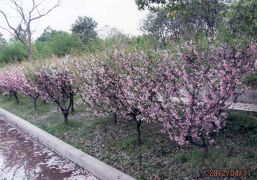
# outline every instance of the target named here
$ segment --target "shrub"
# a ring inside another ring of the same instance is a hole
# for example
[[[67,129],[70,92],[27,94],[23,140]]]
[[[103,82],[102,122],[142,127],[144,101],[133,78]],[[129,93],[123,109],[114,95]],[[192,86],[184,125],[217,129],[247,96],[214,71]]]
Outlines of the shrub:
[[[253,89],[257,89],[257,71],[253,74],[249,75],[244,79],[244,83],[248,86]]]
[[[3,45],[0,51],[0,62],[5,62],[7,63],[13,61],[20,61],[27,58],[28,57],[27,52],[24,47],[20,42],[16,41],[12,41]]]
[[[226,125],[226,128],[230,131],[237,133],[242,133],[251,130],[253,130],[257,128],[257,124],[256,117],[253,116],[248,113],[242,112],[231,112],[228,117]]]
[[[35,48],[37,53],[36,53],[39,59],[40,58],[47,58],[52,56],[53,54],[52,50],[50,46],[50,42],[48,41],[36,41],[34,45]]]
[[[49,44],[52,52],[53,52],[53,54],[58,56],[59,57],[64,56],[71,53],[72,52],[80,52],[83,48],[83,44],[79,37],[76,35],[71,35],[65,32],[58,32],[52,39]]]

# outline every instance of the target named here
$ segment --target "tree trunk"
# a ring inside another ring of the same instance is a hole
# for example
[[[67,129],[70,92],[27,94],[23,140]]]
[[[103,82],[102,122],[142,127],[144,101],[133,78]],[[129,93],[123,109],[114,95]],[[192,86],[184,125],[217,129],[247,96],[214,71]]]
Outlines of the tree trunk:
[[[186,139],[188,141],[193,145],[200,147],[203,149],[203,154],[204,158],[207,158],[208,154],[208,150],[209,144],[208,140],[205,139],[203,135],[200,135],[200,137],[202,141],[202,142],[201,144],[197,142],[195,142],[191,136],[187,136]]]
[[[68,125],[68,114],[70,113],[64,112],[63,111],[64,119],[64,124],[67,125]]]
[[[17,104],[19,104],[19,100],[16,92],[13,93],[13,94],[16,100]]]
[[[74,112],[74,97],[72,92],[71,99],[70,103],[71,101],[71,112]]]
[[[28,36],[28,46],[27,50],[28,54],[28,60],[31,61],[32,61],[32,33],[30,29],[30,22],[28,22],[27,30]]]
[[[34,108],[34,110],[37,110],[37,98],[33,98]]]
[[[115,112],[114,111],[113,116],[114,124],[117,125],[117,113]]]
[[[28,53],[28,60],[31,61],[32,61],[32,50],[30,48],[32,47],[29,47],[27,51]]]
[[[203,152],[204,158],[207,158],[208,156],[208,145],[206,144],[203,148]]]
[[[141,120],[137,121],[136,119],[136,115],[134,115],[134,119],[136,123],[137,137],[137,143],[139,147],[141,144],[141,133],[140,128],[141,124]]]

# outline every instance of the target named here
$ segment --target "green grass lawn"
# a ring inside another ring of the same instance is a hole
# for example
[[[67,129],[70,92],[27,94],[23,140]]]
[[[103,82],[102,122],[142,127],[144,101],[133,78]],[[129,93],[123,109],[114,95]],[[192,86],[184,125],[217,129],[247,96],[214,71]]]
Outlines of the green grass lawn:
[[[159,124],[142,124],[142,144],[139,148],[136,144],[135,124],[118,119],[118,123],[115,127],[111,116],[106,115],[100,118],[95,118],[88,110],[85,106],[76,104],[74,113],[69,116],[69,123],[66,127],[63,122],[63,116],[53,104],[46,104],[42,102],[38,102],[38,110],[34,111],[32,99],[25,98],[20,96],[20,104],[16,103],[13,97],[5,96],[0,96],[0,106],[50,133],[68,143],[106,163],[138,179],[212,179],[209,175],[210,170],[215,169],[219,170],[228,169],[245,169],[250,170],[251,177],[242,177],[238,179],[257,179],[257,173],[257,114],[251,113],[235,112],[231,112],[229,118],[227,125],[218,135],[214,144],[209,149],[209,157],[203,158],[202,150],[196,147],[189,145],[181,147],[174,142],[170,141],[166,134],[161,134]]]

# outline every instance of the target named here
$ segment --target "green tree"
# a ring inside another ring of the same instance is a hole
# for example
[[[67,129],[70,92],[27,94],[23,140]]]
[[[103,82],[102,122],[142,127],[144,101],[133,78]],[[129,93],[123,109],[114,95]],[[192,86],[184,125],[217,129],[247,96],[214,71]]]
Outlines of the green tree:
[[[243,36],[254,37],[256,40],[257,34],[257,0],[241,0],[237,2],[234,2],[231,6],[226,12],[225,16],[227,21],[226,21],[229,25],[233,33],[235,33],[239,36]]]
[[[2,33],[0,33],[0,50],[1,48],[6,42],[5,38],[4,38]]]
[[[11,18],[5,10],[7,9],[3,6],[0,7],[0,13],[3,17],[6,23],[6,27],[0,26],[0,28],[1,28],[7,31],[23,44],[27,51],[29,61],[30,60],[31,60],[33,56],[32,47],[32,38],[33,32],[31,28],[31,24],[35,21],[49,14],[53,9],[57,8],[60,4],[60,0],[59,0],[53,4],[47,7],[48,4],[52,4],[50,2],[46,3],[46,1],[38,1],[34,0],[28,1],[30,7],[24,5],[23,1],[17,0],[7,0],[8,8],[12,10],[14,10],[12,16],[16,16],[18,24],[12,24],[11,19]]]
[[[52,40],[52,38],[56,35],[58,31],[52,29],[48,26],[45,30],[44,28],[44,32],[38,37],[36,41],[48,41]]]
[[[28,57],[27,51],[26,50],[21,42],[14,40],[13,40],[9,42],[4,44],[1,48],[0,51],[0,62],[4,62],[6,63],[14,61],[21,61],[26,58]]]
[[[37,58],[44,58],[51,57],[53,55],[52,48],[50,44],[56,34],[58,34],[58,31],[54,30],[49,27],[47,27],[43,32],[36,40],[34,44],[36,51]]]
[[[69,54],[73,52],[77,52],[81,51],[83,47],[83,43],[82,42],[78,36],[74,34],[70,34],[62,31],[60,31],[56,33],[52,39],[49,44],[52,52],[54,53],[52,54],[59,56],[59,57],[62,56]]]
[[[72,26],[71,30],[73,34],[78,34],[81,40],[85,43],[87,43],[91,41],[96,39],[97,37],[97,33],[95,29],[96,29],[97,25],[96,21],[89,17],[78,17],[78,18]]]
[[[228,7],[224,0],[145,0],[136,0],[136,5],[137,3],[139,9],[143,9],[148,8],[153,12],[157,12],[157,17],[155,21],[165,22],[165,26],[164,24],[163,27],[168,28],[172,28],[174,32],[179,32],[182,24],[184,30],[193,30],[197,32],[204,30],[205,34],[213,34],[214,30],[217,20],[221,18],[220,13],[223,10]],[[179,30],[176,29],[180,26]]]
[[[257,33],[257,0],[240,0],[230,4],[228,8],[220,13],[222,17],[219,22],[217,26],[217,32],[215,36],[216,40],[219,44],[225,43],[231,45],[235,47],[240,47],[238,46],[244,47],[252,41],[256,41]]]
[[[181,33],[182,33],[182,29],[184,28],[182,23],[183,23],[180,18],[174,18],[168,17],[168,11],[164,9],[161,9],[161,10],[154,13],[149,13],[145,20],[143,22],[141,26],[141,30],[145,33],[152,35],[160,41],[162,45],[166,46],[166,40],[171,38],[173,39],[178,38]]]

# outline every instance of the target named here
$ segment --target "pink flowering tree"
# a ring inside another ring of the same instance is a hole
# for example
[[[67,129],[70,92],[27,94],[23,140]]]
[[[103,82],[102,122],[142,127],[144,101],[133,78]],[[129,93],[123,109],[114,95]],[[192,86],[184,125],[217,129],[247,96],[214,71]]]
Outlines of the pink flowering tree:
[[[86,104],[90,106],[91,110],[93,110],[95,115],[98,116],[104,113],[112,113],[114,117],[114,123],[117,124],[117,118],[116,113],[118,110],[116,104],[117,104],[115,92],[117,88],[118,74],[116,73],[109,74],[105,61],[107,59],[94,55],[89,55],[82,61],[78,60],[74,63],[73,74],[77,78],[75,85],[81,97],[81,100]]]
[[[0,85],[1,89],[5,94],[12,95],[15,97],[17,103],[19,103],[19,99],[17,93],[20,92],[22,83],[21,79],[18,75],[18,73],[22,73],[18,71],[20,71],[20,68],[16,65],[12,65],[14,66],[8,66],[4,68],[1,69],[0,74]]]
[[[119,63],[118,64],[120,71],[119,91],[117,94],[119,101],[120,109],[119,113],[123,119],[129,119],[135,122],[136,126],[137,136],[137,142],[139,146],[141,143],[141,129],[140,131],[141,123],[144,122],[149,123],[151,119],[149,118],[146,110],[152,106],[152,98],[153,94],[151,92],[154,86],[155,82],[153,81],[155,74],[156,64],[158,64],[158,58],[154,56],[154,52],[150,55],[145,52],[133,52],[127,53],[122,51],[118,53],[118,58],[114,60]]]
[[[91,64],[91,70],[90,75],[86,75],[88,76],[84,79],[84,86],[82,87],[83,91],[83,95],[85,102],[88,102],[91,107],[94,108],[95,115],[98,115],[104,113],[109,113],[113,114],[113,118],[115,126],[117,123],[117,112],[119,112],[119,100],[117,96],[117,91],[119,90],[119,86],[118,88],[120,78],[118,73],[114,71],[110,68],[109,64],[104,64],[106,63],[105,59],[101,59],[98,57],[92,57],[96,60],[96,64]]]
[[[47,61],[42,65],[38,66],[36,65],[25,72],[27,78],[30,85],[36,88],[36,92],[38,92],[42,100],[49,101],[55,104],[59,107],[63,114],[64,118],[64,123],[68,125],[68,116],[70,112],[74,97],[73,78],[70,72],[69,66],[70,64],[64,59],[58,60],[52,59]]]
[[[137,133],[137,141],[140,146],[141,142],[141,134],[140,127],[142,121],[149,121],[145,116],[144,109],[151,105],[149,89],[152,85],[151,77],[153,70],[151,59],[145,52],[130,52],[125,49],[117,50],[111,53],[107,53],[102,57],[92,57],[91,62],[95,62],[89,66],[93,69],[86,68],[92,73],[87,74],[84,78],[83,92],[82,93],[85,100],[87,102],[96,110],[96,114],[105,112],[114,114],[114,120],[116,120],[116,114],[119,114],[123,119],[135,122]]]
[[[158,65],[156,87],[152,90],[155,95],[154,105],[148,109],[149,117],[155,118],[163,124],[163,131],[167,133],[171,140],[176,140],[180,146],[189,143],[203,148],[205,157],[208,153],[208,145],[214,141],[213,136],[224,126],[227,115],[226,111],[231,104],[230,100],[235,93],[236,88],[242,87],[241,79],[254,70],[254,63],[256,63],[256,44],[251,44],[244,50],[237,50],[227,47],[223,47],[218,49],[212,48],[208,53],[199,53],[191,47],[190,52],[185,52],[178,55],[178,59],[170,57]]]
[[[40,93],[37,87],[31,80],[28,76],[26,76],[24,72],[25,70],[24,66],[22,66],[18,69],[20,69],[16,74],[17,78],[20,82],[20,86],[19,90],[24,96],[32,98],[35,111],[36,109],[37,111],[37,101],[40,96]]]
[[[14,95],[15,98],[18,103],[19,101],[17,94],[18,93],[20,93],[24,95],[25,96],[30,97],[33,99],[34,105],[35,110],[36,108],[36,102],[39,96],[39,93],[37,92],[37,88],[30,83],[28,81],[24,73],[24,66],[21,64],[16,65],[8,66],[0,71],[0,81],[1,85],[0,86],[5,93],[12,95]]]

